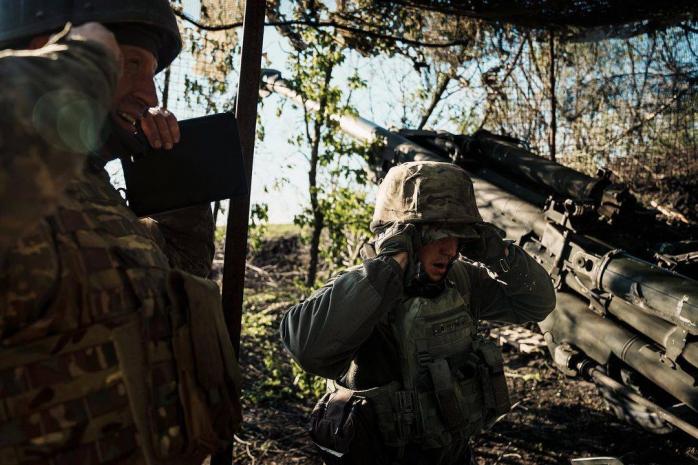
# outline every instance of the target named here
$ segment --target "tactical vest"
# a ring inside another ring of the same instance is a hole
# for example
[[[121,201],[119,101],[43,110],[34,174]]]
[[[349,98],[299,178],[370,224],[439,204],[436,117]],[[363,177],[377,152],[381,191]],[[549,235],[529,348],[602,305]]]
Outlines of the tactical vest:
[[[465,441],[474,434],[489,426],[510,408],[501,352],[495,343],[479,336],[466,304],[456,288],[449,287],[436,298],[413,297],[408,300],[390,315],[392,329],[401,357],[401,381],[362,391],[352,391],[353,395],[367,398],[373,409],[383,441],[388,446],[399,448],[411,443],[426,449],[441,448]],[[331,391],[344,391],[349,390],[330,380],[327,387]]]
[[[0,275],[0,285],[8,297],[1,315],[8,318],[42,310],[35,320],[1,341],[0,356],[0,463],[9,465],[118,463],[159,464],[200,463],[204,456],[228,443],[240,424],[239,372],[222,314],[218,289],[214,283],[170,268],[167,258],[111,186],[104,171],[87,170],[84,179],[72,183],[58,210],[7,254]]]

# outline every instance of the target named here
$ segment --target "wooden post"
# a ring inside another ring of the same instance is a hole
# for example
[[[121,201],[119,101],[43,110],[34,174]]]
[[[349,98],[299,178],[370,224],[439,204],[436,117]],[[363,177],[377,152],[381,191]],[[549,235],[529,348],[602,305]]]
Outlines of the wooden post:
[[[555,91],[556,87],[555,64],[556,60],[555,47],[555,36],[553,31],[551,29],[549,39],[549,58],[550,64],[549,68],[550,90],[551,117],[550,126],[549,142],[550,158],[552,161],[556,161],[556,134],[557,130],[556,113],[556,96]]]
[[[222,284],[222,303],[228,329],[236,354],[239,359],[244,280],[247,245],[252,173],[256,132],[257,106],[258,101],[265,13],[265,0],[247,0],[245,8],[240,74],[237,97],[236,114],[245,166],[248,189],[248,195],[243,198],[231,199],[229,204],[224,256],[224,266]],[[232,465],[233,451],[231,446],[229,449],[213,456],[210,465]]]
[[[240,138],[245,163],[246,177],[250,191],[256,131],[257,103],[258,102],[265,9],[264,0],[248,0],[245,9],[241,63],[236,110],[236,116],[239,128]],[[225,248],[222,290],[222,300],[230,334],[236,353],[239,358],[242,307],[248,231],[248,222],[250,202],[250,193],[245,198],[231,199],[229,204]]]

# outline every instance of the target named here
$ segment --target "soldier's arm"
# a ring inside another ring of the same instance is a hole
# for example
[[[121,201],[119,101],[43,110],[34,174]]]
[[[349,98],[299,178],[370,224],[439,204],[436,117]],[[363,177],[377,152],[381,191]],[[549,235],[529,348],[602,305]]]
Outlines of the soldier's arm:
[[[380,320],[398,301],[402,293],[402,271],[398,263],[388,257],[379,257],[371,259],[367,259],[362,266],[351,270],[331,281],[314,293],[305,301],[294,306],[284,315],[280,328],[282,341],[294,358],[306,371],[328,378],[337,378],[346,371],[353,355],[369,337]]]
[[[476,318],[514,323],[543,320],[555,307],[555,292],[549,275],[537,262],[518,246],[506,242],[500,254],[488,257],[483,263],[476,263],[465,260],[458,260],[452,268],[449,276],[465,294],[470,294],[472,309]]]
[[[215,251],[214,236],[215,227],[212,212],[209,204],[205,204],[167,213],[159,214],[143,221],[149,228],[158,229],[152,233],[161,237],[159,241],[171,264],[174,267],[201,277],[208,277],[211,271]]]
[[[102,123],[108,112],[117,77],[117,64],[113,56],[107,49],[92,41],[63,38],[36,51],[14,51],[0,52],[0,107],[2,111],[0,115],[0,260],[5,249],[52,212],[69,182],[77,176],[88,152],[96,147],[99,142]]]

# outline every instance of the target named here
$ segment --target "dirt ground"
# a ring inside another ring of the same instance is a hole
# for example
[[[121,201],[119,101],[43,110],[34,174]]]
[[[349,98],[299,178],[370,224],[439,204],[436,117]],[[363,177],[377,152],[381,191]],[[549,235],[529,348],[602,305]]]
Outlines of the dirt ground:
[[[512,411],[489,431],[474,439],[474,445],[478,465],[524,465],[567,464],[574,458],[607,456],[619,458],[625,465],[655,464],[660,465],[698,464],[698,443],[683,433],[656,436],[616,420],[608,411],[595,386],[589,382],[568,378],[552,367],[550,360],[543,351],[527,354],[505,348],[506,373],[513,407]],[[299,464],[318,465],[322,463],[306,432],[307,418],[315,402],[315,395],[311,394],[313,379],[294,367],[278,338],[278,325],[283,311],[304,296],[293,283],[301,277],[304,264],[296,238],[286,238],[266,245],[248,267],[241,358],[242,369],[244,374],[243,399],[245,424],[243,432],[236,438],[235,463],[280,465]]]

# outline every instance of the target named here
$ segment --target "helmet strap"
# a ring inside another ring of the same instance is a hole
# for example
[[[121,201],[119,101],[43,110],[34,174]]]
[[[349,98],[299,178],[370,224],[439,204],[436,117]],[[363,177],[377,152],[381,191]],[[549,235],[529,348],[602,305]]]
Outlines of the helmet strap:
[[[435,282],[430,279],[428,275],[424,270],[421,263],[417,263],[417,271],[414,277],[409,281],[409,285],[405,289],[405,293],[411,297],[418,297],[433,298],[437,297],[446,289],[447,279],[445,278]],[[448,265],[446,275],[452,265],[455,260],[451,260]]]

